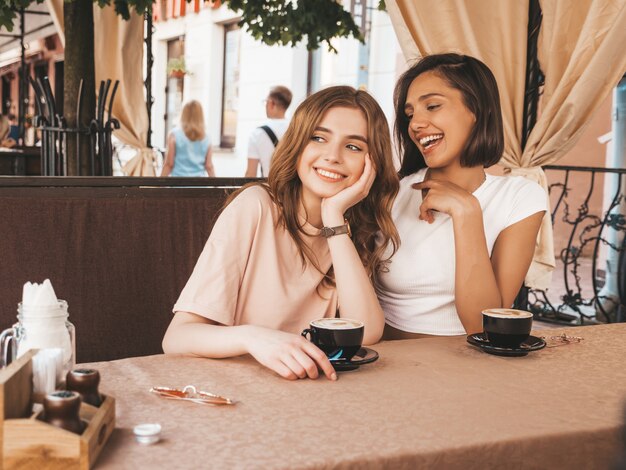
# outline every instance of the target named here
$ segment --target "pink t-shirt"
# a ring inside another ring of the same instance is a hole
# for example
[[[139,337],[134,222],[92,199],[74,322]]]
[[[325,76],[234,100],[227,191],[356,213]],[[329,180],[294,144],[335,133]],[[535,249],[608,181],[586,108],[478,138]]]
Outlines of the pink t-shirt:
[[[197,314],[224,325],[236,325],[249,324],[296,333],[307,327],[310,321],[323,317],[334,317],[337,309],[337,289],[323,287],[321,283],[323,276],[310,262],[303,268],[296,245],[286,229],[281,225],[277,225],[278,210],[266,190],[258,186],[252,186],[241,193],[224,210],[216,222],[191,276],[172,311],[184,311]],[[321,269],[326,273],[332,265],[327,241],[323,237],[304,235],[305,243],[311,246]],[[310,225],[303,228],[309,233],[316,233],[315,229]]]

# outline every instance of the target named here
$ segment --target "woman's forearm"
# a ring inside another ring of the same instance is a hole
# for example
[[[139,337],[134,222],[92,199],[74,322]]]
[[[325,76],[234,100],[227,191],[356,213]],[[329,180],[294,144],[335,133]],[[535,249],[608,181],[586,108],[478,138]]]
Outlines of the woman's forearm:
[[[169,176],[172,170],[173,166],[169,164],[165,163],[162,169],[161,176],[164,177]]]
[[[350,318],[362,321],[365,325],[364,344],[373,344],[380,340],[384,327],[384,315],[377,298],[375,291],[352,241],[347,234],[333,236],[328,239],[334,270],[341,316],[345,318]]]
[[[163,166],[161,174],[162,177],[169,176],[173,169],[176,155],[175,138],[173,134],[170,134],[168,137],[166,154],[164,160]]]
[[[212,358],[222,358],[238,356],[247,353],[247,338],[252,327],[247,325],[235,326],[225,326],[192,322],[187,323],[183,322],[177,323],[173,322],[168,329],[164,337],[162,345],[165,354],[187,354]]]
[[[337,376],[328,359],[321,350],[300,335],[253,325],[225,326],[216,325],[205,318],[188,312],[177,312],[172,321],[165,335],[162,345],[165,354],[184,354],[212,358],[227,358],[249,353],[262,365],[291,380],[306,377],[315,378],[319,376],[318,367],[330,380],[336,380]]]
[[[212,162],[212,150],[209,146],[209,148],[205,157],[205,170],[206,170],[209,177],[214,177],[216,176],[214,166]]]
[[[482,219],[482,213],[467,213],[453,218],[454,230],[456,266],[455,271],[455,303],[458,315],[467,333],[474,333],[482,331],[482,317],[481,313],[483,309],[501,307],[502,300],[487,248]]]

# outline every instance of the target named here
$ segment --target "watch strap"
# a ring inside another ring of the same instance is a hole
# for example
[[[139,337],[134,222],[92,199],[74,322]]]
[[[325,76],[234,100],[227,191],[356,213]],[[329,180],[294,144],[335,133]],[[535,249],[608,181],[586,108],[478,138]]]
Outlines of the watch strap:
[[[322,227],[320,230],[320,236],[327,238],[337,235],[343,234],[347,234],[351,237],[351,233],[349,224],[346,220],[343,225],[332,227]]]

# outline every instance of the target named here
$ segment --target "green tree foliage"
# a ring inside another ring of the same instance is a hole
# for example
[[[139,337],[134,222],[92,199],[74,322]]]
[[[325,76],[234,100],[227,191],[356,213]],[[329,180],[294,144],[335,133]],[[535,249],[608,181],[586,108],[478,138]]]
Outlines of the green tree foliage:
[[[337,0],[224,0],[225,6],[241,15],[240,25],[256,39],[268,45],[296,45],[306,38],[308,50],[318,49],[325,41],[330,51],[336,51],[330,41],[336,37],[354,37],[363,42],[362,36],[352,17]],[[66,46],[65,50],[64,115],[69,127],[86,126],[93,119],[95,112],[95,74],[93,50],[93,14],[90,0],[65,0],[64,13]],[[89,149],[86,140],[82,139],[83,146],[77,151],[72,136],[68,136],[68,175],[87,174]],[[19,11],[29,5],[41,3],[45,0],[0,0],[0,26],[12,32]],[[141,15],[151,8],[153,0],[91,0],[100,7],[113,5],[117,14],[128,20],[132,9]],[[76,100],[81,79],[84,83],[82,123],[76,123]],[[379,0],[379,10],[385,1]]]
[[[22,8],[26,8],[32,3],[43,3],[44,0],[2,0],[0,3],[0,28],[3,27],[9,31],[13,31],[13,24],[16,18],[18,11]]]
[[[0,27],[4,27],[9,31],[13,31],[13,25],[21,8],[27,8],[29,5],[42,3],[46,0],[0,0]],[[92,0],[101,7],[113,4],[117,13],[122,16],[126,21],[130,16],[130,9],[133,8],[140,14],[144,13],[152,4],[154,0]],[[76,1],[86,1],[84,0],[64,0],[65,3],[72,3]]]
[[[225,5],[230,9],[241,14],[240,26],[244,28],[256,39],[270,45],[289,45],[294,46],[306,37],[308,50],[318,49],[324,41],[330,50],[335,51],[330,41],[335,37],[347,37],[352,36],[362,41],[362,35],[349,12],[336,0],[276,0],[254,1],[246,0],[224,0]],[[152,6],[153,0],[92,0],[101,7],[113,4],[117,13],[124,19],[129,19],[131,8],[141,15]],[[41,3],[45,0],[1,0],[0,5],[0,25],[11,31],[19,10],[27,7],[32,3]],[[64,0],[68,3],[86,0]],[[380,0],[379,8],[385,3]]]
[[[254,38],[270,45],[289,45],[294,46],[307,36],[307,49],[312,50],[319,48],[321,42],[326,42],[330,51],[335,51],[330,41],[334,37],[347,37],[352,36],[362,41],[362,36],[352,17],[341,4],[334,0],[307,0],[303,1],[277,0],[256,1],[238,0],[227,0],[228,7],[234,11],[240,11],[242,16],[240,23]]]

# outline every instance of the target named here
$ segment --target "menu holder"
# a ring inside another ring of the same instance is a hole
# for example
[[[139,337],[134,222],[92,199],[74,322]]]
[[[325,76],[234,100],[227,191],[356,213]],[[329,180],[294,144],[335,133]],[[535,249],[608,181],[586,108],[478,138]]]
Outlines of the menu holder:
[[[33,378],[32,359],[37,351],[29,351],[5,368],[0,370],[0,468],[41,469],[87,470],[92,467],[115,427],[115,401],[113,397],[103,394],[103,401],[100,407],[96,407],[81,402],[80,419],[88,423],[85,430],[79,435],[41,421],[42,409],[33,413],[33,403],[41,403],[43,397],[33,394]]]

